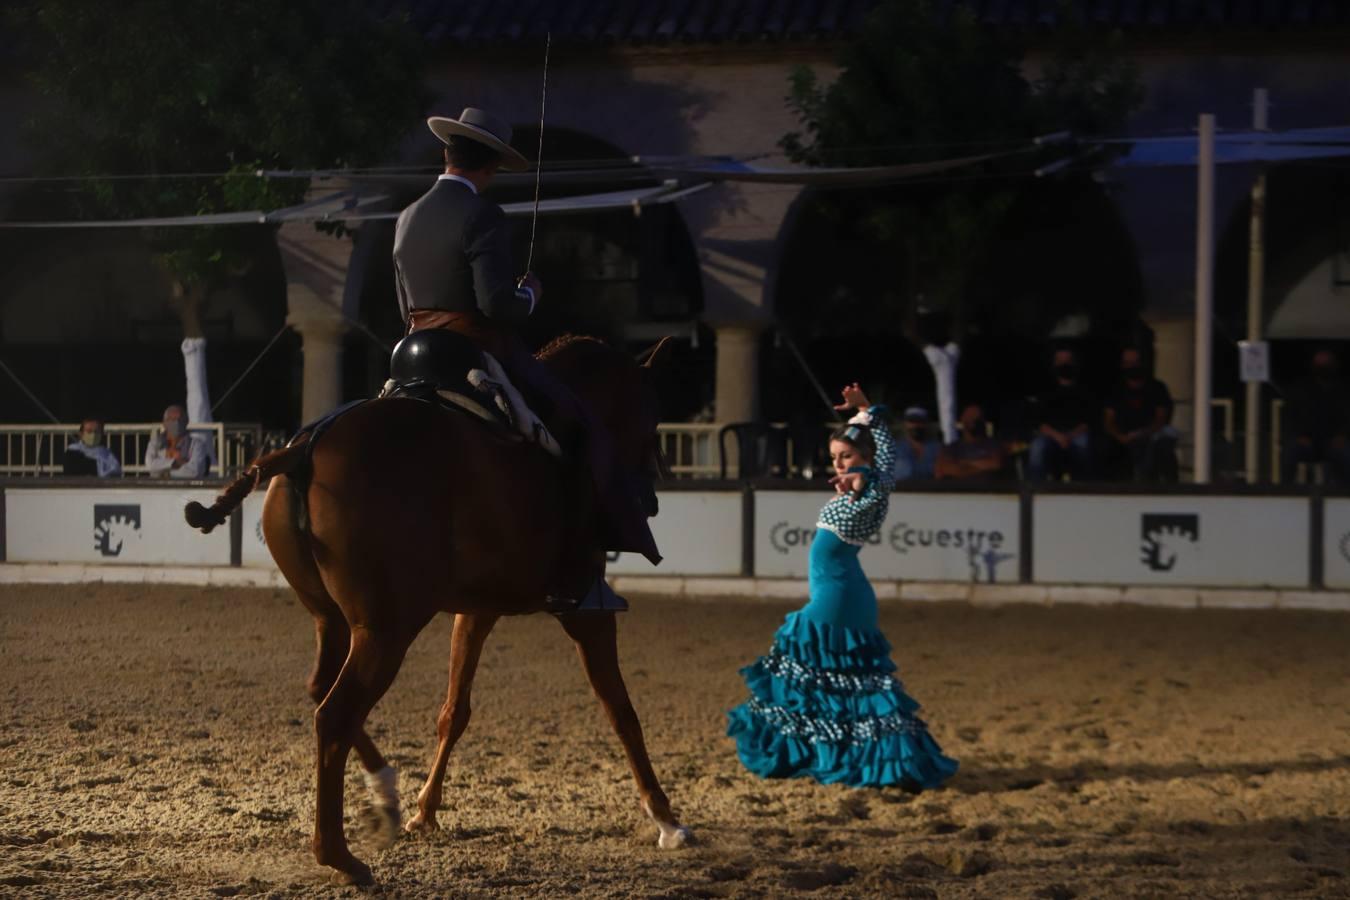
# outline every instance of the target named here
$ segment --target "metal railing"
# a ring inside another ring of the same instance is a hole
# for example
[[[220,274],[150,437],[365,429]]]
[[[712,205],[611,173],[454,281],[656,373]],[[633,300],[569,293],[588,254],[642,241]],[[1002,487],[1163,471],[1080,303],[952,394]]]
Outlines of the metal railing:
[[[720,452],[718,444],[718,434],[722,426],[720,423],[665,423],[658,425],[659,445],[671,472],[676,478],[718,478],[720,471]]]
[[[0,476],[15,477],[58,476],[62,474],[62,463],[66,447],[79,439],[80,424],[0,424]],[[242,471],[263,448],[285,437],[279,432],[265,432],[259,424],[218,422],[189,425],[189,431],[209,434],[214,444],[216,464],[210,473],[211,477],[232,476]],[[120,462],[125,476],[149,476],[144,461],[147,447],[162,430],[162,424],[155,423],[109,423],[104,426],[105,442]]]

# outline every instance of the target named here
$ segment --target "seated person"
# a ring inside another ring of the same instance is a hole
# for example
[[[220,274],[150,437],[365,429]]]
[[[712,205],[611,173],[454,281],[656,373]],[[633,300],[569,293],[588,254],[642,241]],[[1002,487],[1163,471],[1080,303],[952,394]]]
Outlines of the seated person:
[[[1129,456],[1135,481],[1175,483],[1178,479],[1176,451],[1178,432],[1170,424],[1174,405],[1167,387],[1159,380],[1150,376],[1144,366],[1140,352],[1128,347],[1121,355],[1121,382],[1104,411],[1104,429],[1118,455]]]
[[[960,436],[957,441],[942,447],[936,465],[936,475],[938,479],[995,480],[1005,474],[1006,455],[1000,443],[989,436],[984,411],[979,403],[970,403],[963,409],[959,420]]]
[[[897,443],[897,451],[894,473],[896,481],[931,479],[935,476],[935,466],[941,445],[937,439],[931,436],[928,412],[923,407],[913,406],[905,410],[903,421],[903,436]]]
[[[146,449],[145,464],[151,476],[196,479],[205,478],[210,470],[215,452],[214,443],[208,433],[187,431],[190,422],[210,422],[211,410],[206,388],[205,361],[205,340],[201,338],[189,338],[184,340],[182,347],[185,363],[188,400],[188,409],[176,404],[167,407],[163,416],[163,430],[152,438]]]
[[[62,473],[67,476],[117,477],[122,474],[121,464],[117,457],[104,443],[104,424],[101,420],[90,418],[82,421],[78,440],[68,445],[63,458]]]
[[[1067,471],[1073,480],[1090,479],[1093,470],[1091,424],[1096,417],[1094,398],[1078,383],[1078,367],[1074,352],[1060,349],[1054,354],[1052,368],[1055,379],[1055,386],[1041,398],[1039,405],[1039,427],[1029,446],[1028,461],[1028,475],[1034,483],[1061,476]]]
[[[1309,377],[1292,388],[1288,393],[1287,433],[1291,441],[1287,442],[1282,467],[1282,477],[1285,483],[1295,483],[1298,465],[1323,463],[1325,481],[1336,486],[1350,484],[1350,386],[1340,377],[1335,355],[1329,349],[1319,349],[1312,355]]]

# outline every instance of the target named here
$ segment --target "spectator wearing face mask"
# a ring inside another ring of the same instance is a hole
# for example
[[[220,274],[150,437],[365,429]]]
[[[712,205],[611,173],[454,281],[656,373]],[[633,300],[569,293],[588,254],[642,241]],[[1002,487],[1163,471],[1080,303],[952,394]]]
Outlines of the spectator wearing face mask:
[[[164,412],[161,432],[154,436],[147,447],[145,464],[152,476],[197,479],[206,477],[213,463],[214,443],[209,433],[187,430],[190,423],[209,423],[211,414],[205,375],[205,340],[201,338],[184,339],[182,347],[185,363],[188,401],[187,409],[180,405],[170,405]]]
[[[895,481],[931,479],[935,477],[935,468],[941,444],[931,433],[929,414],[923,407],[913,406],[905,410],[903,421],[903,437],[898,443],[895,470]]]
[[[1286,483],[1294,483],[1299,464],[1323,463],[1325,479],[1336,486],[1350,484],[1350,386],[1340,376],[1336,356],[1329,349],[1319,349],[1312,356],[1308,378],[1290,390],[1287,399],[1287,436],[1281,475]]]
[[[1129,457],[1135,481],[1162,481],[1172,483],[1177,481],[1176,445],[1179,434],[1170,424],[1174,406],[1170,393],[1163,383],[1149,375],[1139,350],[1127,348],[1121,354],[1121,381],[1104,412],[1104,430],[1111,439],[1115,453]]]
[[[1071,350],[1059,350],[1053,355],[1052,370],[1055,380],[1054,387],[1041,398],[1039,405],[1039,426],[1028,450],[1028,473],[1031,480],[1038,482],[1061,477],[1066,471],[1073,480],[1088,480],[1093,474],[1091,423],[1098,418],[1095,399],[1078,383],[1078,364]]]
[[[116,477],[122,475],[122,467],[117,457],[104,443],[104,424],[101,420],[91,418],[83,420],[79,434],[79,439],[69,444],[64,454],[62,469],[64,475],[72,476]]]
[[[937,459],[936,476],[940,479],[981,480],[992,480],[1000,477],[1005,473],[1006,454],[998,441],[989,436],[983,407],[976,402],[968,405],[962,410],[959,422],[961,435],[958,440],[943,447]]]

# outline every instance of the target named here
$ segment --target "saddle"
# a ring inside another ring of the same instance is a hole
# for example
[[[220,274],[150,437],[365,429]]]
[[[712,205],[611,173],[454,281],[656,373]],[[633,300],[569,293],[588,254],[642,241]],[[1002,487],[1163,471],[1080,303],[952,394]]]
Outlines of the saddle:
[[[480,349],[467,337],[444,329],[426,329],[407,335],[394,349],[391,360],[390,377],[379,394],[379,398],[406,397],[434,403],[446,408],[460,410],[536,444],[556,458],[562,458],[562,449],[553,434],[526,402],[496,358]]]

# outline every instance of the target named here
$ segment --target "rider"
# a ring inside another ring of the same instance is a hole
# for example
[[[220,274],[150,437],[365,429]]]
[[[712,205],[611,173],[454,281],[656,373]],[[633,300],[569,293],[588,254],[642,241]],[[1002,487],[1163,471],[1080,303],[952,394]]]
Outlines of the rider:
[[[587,461],[612,538],[605,549],[640,552],[654,564],[661,560],[639,499],[617,465],[609,438],[577,397],[531,354],[514,329],[532,313],[544,295],[542,284],[532,272],[516,280],[511,258],[509,228],[502,208],[482,196],[498,169],[521,171],[528,167],[527,159],[509,145],[512,128],[479,108],[466,108],[458,119],[429,117],[428,127],[444,144],[445,171],[433,187],[398,216],[393,253],[398,301],[409,332],[439,327],[464,335],[499,361],[510,377],[529,394],[544,399],[556,417],[579,426],[585,437]]]

